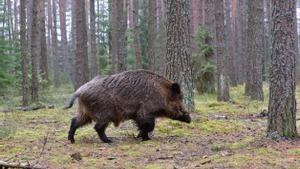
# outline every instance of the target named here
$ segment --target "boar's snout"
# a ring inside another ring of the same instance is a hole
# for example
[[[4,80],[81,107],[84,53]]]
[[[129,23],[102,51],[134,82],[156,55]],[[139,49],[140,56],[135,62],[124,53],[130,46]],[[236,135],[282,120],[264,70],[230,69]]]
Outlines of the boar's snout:
[[[183,114],[179,116],[178,116],[176,120],[183,122],[190,123],[191,123],[191,118],[189,114]]]

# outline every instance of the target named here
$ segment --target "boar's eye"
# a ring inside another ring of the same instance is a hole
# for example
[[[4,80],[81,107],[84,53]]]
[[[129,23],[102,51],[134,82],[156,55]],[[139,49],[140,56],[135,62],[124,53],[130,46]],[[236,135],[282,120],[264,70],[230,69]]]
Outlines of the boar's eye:
[[[171,87],[172,92],[177,93],[175,94],[180,94],[181,93],[180,86],[178,83],[173,83]]]

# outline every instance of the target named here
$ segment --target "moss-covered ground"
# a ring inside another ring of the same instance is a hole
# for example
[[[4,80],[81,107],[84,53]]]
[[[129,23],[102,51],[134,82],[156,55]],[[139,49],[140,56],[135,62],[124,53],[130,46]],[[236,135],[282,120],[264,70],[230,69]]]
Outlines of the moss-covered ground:
[[[49,168],[128,168],[147,169],[184,168],[188,169],[199,168],[255,168],[268,169],[285,168],[296,169],[300,168],[300,140],[273,140],[266,138],[266,131],[267,121],[266,117],[260,117],[260,113],[267,109],[268,93],[265,87],[265,102],[251,101],[243,93],[243,86],[236,87],[231,89],[232,103],[216,102],[216,95],[196,95],[196,112],[192,113],[192,124],[186,124],[166,119],[158,119],[155,130],[151,135],[152,141],[141,142],[133,137],[137,134],[135,125],[128,121],[122,124],[117,128],[110,126],[107,130],[107,134],[114,142],[110,144],[101,143],[91,124],[78,130],[75,137],[76,143],[71,145],[67,139],[70,120],[77,107],[64,111],[62,107],[72,92],[72,88],[66,86],[58,89],[51,88],[40,96],[42,104],[54,104],[54,109],[43,109],[25,112],[19,111],[0,113],[0,161],[11,163],[17,163],[37,165]],[[6,97],[0,103],[0,111],[16,107],[21,97]],[[300,91],[297,91],[297,98],[300,99]],[[300,127],[300,123],[298,119],[298,130]]]

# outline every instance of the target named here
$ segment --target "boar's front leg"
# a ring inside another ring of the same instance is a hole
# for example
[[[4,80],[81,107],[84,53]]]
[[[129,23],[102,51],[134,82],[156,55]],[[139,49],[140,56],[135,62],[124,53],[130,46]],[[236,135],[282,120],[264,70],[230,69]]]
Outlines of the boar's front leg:
[[[138,138],[142,138],[143,141],[151,140],[150,139],[148,135],[148,133],[152,132],[154,130],[155,124],[155,118],[153,117],[144,117],[142,118],[138,118],[135,120],[137,125],[139,129],[139,133],[137,137]]]
[[[98,134],[99,138],[105,143],[111,143],[113,142],[109,139],[108,138],[105,133],[105,130],[109,123],[101,123],[97,122],[94,127],[94,128]]]

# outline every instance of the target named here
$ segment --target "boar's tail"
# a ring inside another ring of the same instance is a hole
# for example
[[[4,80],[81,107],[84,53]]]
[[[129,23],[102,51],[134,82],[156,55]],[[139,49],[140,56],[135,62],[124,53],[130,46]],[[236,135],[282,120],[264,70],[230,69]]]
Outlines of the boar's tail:
[[[70,97],[68,104],[65,108],[64,106],[64,109],[68,109],[72,107],[74,103],[75,100],[77,100],[75,99],[81,95],[78,93],[76,93]]]

